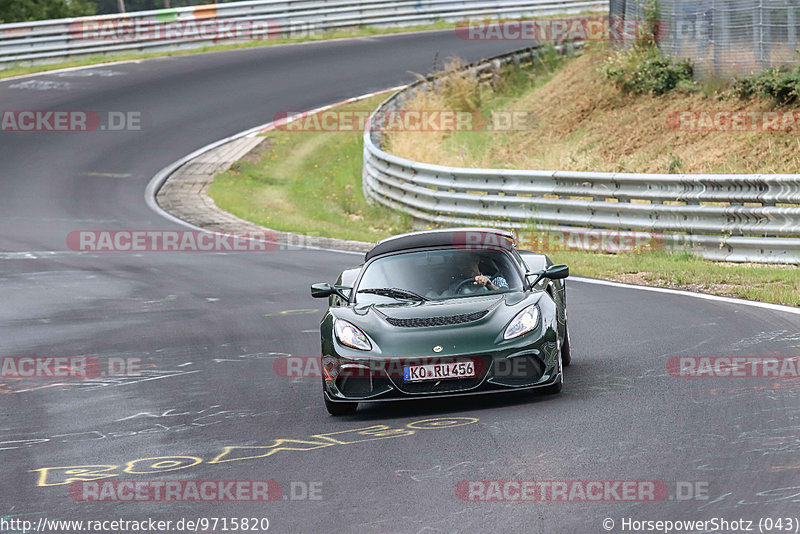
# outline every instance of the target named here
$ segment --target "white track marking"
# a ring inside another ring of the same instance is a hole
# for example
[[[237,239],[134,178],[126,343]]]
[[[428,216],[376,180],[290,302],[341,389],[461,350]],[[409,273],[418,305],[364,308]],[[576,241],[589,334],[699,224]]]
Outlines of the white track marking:
[[[772,310],[775,311],[800,315],[800,308],[796,308],[788,306],[740,299],[715,295],[706,294],[674,289],[648,286],[634,285],[611,281],[571,276],[570,275],[569,280],[584,283],[639,290],[662,293],[695,298],[732,304],[742,305]]]
[[[72,84],[69,82],[59,82],[35,80],[28,80],[7,86],[11,89],[26,89],[42,91],[55,90],[68,90],[72,88]]]
[[[39,72],[26,74],[4,78],[0,78],[0,83],[21,79],[25,79],[63,73],[109,66],[140,63],[143,59],[134,59],[114,62],[102,63],[91,65],[78,66],[74,67],[69,67],[61,69],[48,70]]]

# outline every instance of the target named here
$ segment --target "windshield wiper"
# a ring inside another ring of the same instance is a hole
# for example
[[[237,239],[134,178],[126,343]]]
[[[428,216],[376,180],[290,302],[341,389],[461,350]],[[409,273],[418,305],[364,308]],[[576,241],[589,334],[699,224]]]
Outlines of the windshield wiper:
[[[358,293],[367,293],[390,297],[390,298],[411,299],[423,301],[429,301],[430,299],[426,297],[409,290],[397,288],[371,288],[369,289],[359,290]]]

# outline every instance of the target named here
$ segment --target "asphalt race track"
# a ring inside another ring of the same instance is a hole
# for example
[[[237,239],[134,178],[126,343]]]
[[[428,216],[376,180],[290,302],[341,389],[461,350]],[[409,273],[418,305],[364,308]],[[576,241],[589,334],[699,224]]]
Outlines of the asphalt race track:
[[[318,323],[324,303],[309,297],[310,283],[333,280],[342,268],[360,263],[357,255],[317,250],[277,250],[267,253],[77,253],[66,247],[66,235],[73,230],[160,230],[181,228],[148,208],[142,193],[157,171],[205,144],[268,121],[279,111],[308,109],[408,82],[454,53],[470,61],[514,48],[518,43],[460,41],[452,30],[225,52],[126,63],[0,82],[0,108],[7,110],[80,110],[141,112],[142,131],[71,133],[0,132],[0,355],[141,359],[142,376],[57,381],[3,380],[0,386],[0,515],[6,519],[157,520],[266,517],[274,532],[529,532],[567,534],[604,532],[603,519],[635,520],[724,519],[731,521],[800,516],[800,399],[797,379],[742,378],[690,379],[670,376],[665,363],[673,356],[799,355],[800,316],[770,309],[575,281],[567,282],[573,358],[561,396],[547,397],[524,394],[421,402],[362,405],[356,415],[333,419],[323,409],[319,378],[286,378],[276,375],[272,363],[282,355],[319,355]],[[120,480],[274,480],[282,485],[282,496],[273,502],[75,502],[68,479],[82,472],[104,473]],[[462,480],[650,480],[663,482],[671,494],[658,502],[464,502],[455,492]]]

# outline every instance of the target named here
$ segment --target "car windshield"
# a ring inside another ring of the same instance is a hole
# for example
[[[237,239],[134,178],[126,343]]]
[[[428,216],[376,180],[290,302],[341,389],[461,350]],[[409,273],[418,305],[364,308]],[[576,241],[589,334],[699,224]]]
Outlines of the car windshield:
[[[357,289],[357,302],[362,303],[435,300],[522,290],[522,281],[508,254],[501,251],[484,251],[478,252],[453,249],[403,253],[377,259],[368,265]]]

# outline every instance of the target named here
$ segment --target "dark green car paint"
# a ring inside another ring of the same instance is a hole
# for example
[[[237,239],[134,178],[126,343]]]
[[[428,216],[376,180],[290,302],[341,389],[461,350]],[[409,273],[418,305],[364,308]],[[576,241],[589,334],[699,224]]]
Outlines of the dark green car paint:
[[[338,370],[362,368],[379,369],[387,364],[424,363],[424,359],[444,360],[471,357],[485,358],[488,363],[482,375],[473,379],[449,379],[411,387],[396,376],[391,378],[371,377],[357,393],[341,391],[340,386],[346,379],[339,377],[322,381],[328,411],[338,403],[355,408],[355,403],[361,401],[394,400],[544,388],[559,390],[564,376],[558,350],[567,335],[566,294],[564,280],[543,278],[532,288],[529,284],[536,276],[526,279],[523,291],[491,293],[426,302],[412,301],[360,304],[356,294],[339,288],[356,286],[366,263],[342,272],[335,284],[339,290],[329,294],[329,307],[320,324],[323,367],[326,362],[336,361]],[[459,324],[410,328],[393,326],[385,318],[420,319],[455,316],[488,309],[485,316],[477,320]],[[345,346],[336,339],[333,323],[337,318],[347,321],[362,331],[370,341],[373,350],[365,351]],[[516,315],[532,304],[537,304],[541,314],[536,328],[516,338],[505,340],[503,336],[506,328]],[[539,273],[554,266],[549,258],[541,254],[515,250],[510,252],[520,273]],[[527,360],[530,376],[508,376],[499,371],[509,367],[517,357]],[[316,296],[326,295],[327,284],[315,284]]]

